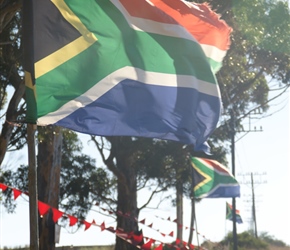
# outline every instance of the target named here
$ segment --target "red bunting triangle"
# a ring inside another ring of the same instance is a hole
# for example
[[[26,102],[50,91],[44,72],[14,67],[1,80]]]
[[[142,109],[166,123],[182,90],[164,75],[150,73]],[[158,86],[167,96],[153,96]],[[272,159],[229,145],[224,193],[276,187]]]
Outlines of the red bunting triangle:
[[[125,218],[129,218],[130,217],[130,213],[126,212],[128,213],[126,213],[123,215]]]
[[[127,239],[133,238],[132,237],[134,233],[132,230],[131,232],[127,233]]]
[[[43,217],[43,215],[44,215],[49,211],[50,207],[49,205],[40,201],[38,201],[38,210],[41,217]]]
[[[168,234],[168,235],[172,237],[174,236],[174,232],[173,231]]]
[[[8,186],[4,184],[0,183],[0,189],[2,189],[3,193],[8,187]]]
[[[143,233],[139,234],[141,235],[134,234],[132,235],[132,239],[136,244],[140,244],[142,242],[143,238]]]
[[[123,213],[120,211],[118,211],[115,213],[121,216],[123,216]]]
[[[117,229],[116,230],[116,234],[119,238],[120,237],[124,239],[128,239],[129,234],[125,232],[124,231],[123,229],[119,228]]]
[[[61,218],[64,213],[55,208],[52,208],[53,214],[53,220],[55,224],[57,222],[59,218]]]
[[[161,243],[158,247],[154,248],[154,250],[163,250],[163,245]]]
[[[15,200],[23,193],[21,191],[13,188],[14,200]]]
[[[115,227],[109,226],[111,227],[106,228],[106,230],[111,232],[114,233],[116,232],[114,228]]]
[[[145,224],[145,219],[144,219],[140,221],[138,222],[144,224]]]
[[[90,228],[91,225],[92,224],[86,221],[82,221],[82,222],[85,226],[85,231]]]
[[[195,246],[193,244],[189,244],[190,249],[195,249]]]
[[[171,221],[171,220],[169,216],[167,220],[170,221]]]
[[[79,218],[73,217],[75,216],[68,215],[70,222],[69,226],[73,226],[77,223],[78,219]]]
[[[106,229],[105,223],[103,222],[100,227],[102,232],[103,231]]]
[[[152,228],[153,224],[152,222],[149,226],[148,224],[148,227]]]
[[[151,238],[147,243],[143,244],[141,247],[142,250],[150,250],[152,245],[153,241]]]

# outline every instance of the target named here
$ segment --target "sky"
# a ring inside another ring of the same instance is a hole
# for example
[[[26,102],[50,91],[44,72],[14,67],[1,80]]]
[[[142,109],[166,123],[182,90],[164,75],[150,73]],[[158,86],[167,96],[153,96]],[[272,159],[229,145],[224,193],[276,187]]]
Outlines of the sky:
[[[262,127],[262,132],[237,133],[236,138],[235,156],[236,176],[241,185],[241,197],[236,199],[236,208],[240,211],[244,224],[237,224],[238,234],[250,229],[251,211],[251,204],[249,200],[251,196],[251,185],[242,183],[250,182],[250,175],[252,171],[254,178],[254,191],[256,199],[256,212],[258,233],[265,232],[290,245],[290,201],[289,196],[290,180],[290,118],[289,93],[287,93],[274,103],[263,119],[251,119],[251,129]],[[204,199],[196,205],[197,227],[198,235],[194,235],[194,244],[200,243],[207,239],[214,242],[222,240],[226,234],[232,230],[232,222],[225,219],[226,202],[231,203],[231,199],[221,198],[217,199]],[[1,205],[0,209],[0,247],[24,246],[29,244],[29,204],[27,198],[23,195],[16,200],[17,206],[16,212],[9,215]],[[157,209],[147,209],[141,212],[139,220],[145,219],[145,224],[139,224],[145,236],[154,238],[164,242],[169,242],[174,239],[168,236],[164,237],[159,234],[156,229],[165,234],[175,231],[176,224],[172,222],[175,218],[175,209],[169,201],[164,203]],[[99,227],[93,226],[86,230],[82,227],[76,232],[76,228],[61,228],[60,241],[56,246],[99,245],[114,244],[115,235],[106,231],[101,231]],[[114,226],[114,220],[108,216],[103,216],[101,207],[93,206],[92,210],[86,220],[90,222],[94,219],[99,226],[104,221],[106,226]],[[19,162],[27,163],[26,151],[21,153],[15,152],[6,156],[6,162],[10,167],[19,166]],[[184,200],[184,226],[190,226],[190,200]],[[84,152],[94,153],[93,147],[86,142],[86,135],[81,135],[84,146]],[[144,202],[142,198],[148,196],[148,192],[139,193],[139,206]],[[188,241],[188,230],[184,229],[184,240]],[[244,119],[245,131],[249,121]],[[229,154],[229,168],[231,168],[231,158]],[[153,222],[152,229],[147,226]]]

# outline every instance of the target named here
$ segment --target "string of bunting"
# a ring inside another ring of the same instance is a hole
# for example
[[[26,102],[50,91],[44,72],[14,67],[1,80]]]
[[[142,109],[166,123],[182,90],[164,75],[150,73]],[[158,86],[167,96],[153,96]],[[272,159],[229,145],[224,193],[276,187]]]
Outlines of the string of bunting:
[[[187,230],[190,229],[188,230],[196,231],[197,234],[199,235],[205,240],[211,243],[214,243],[209,239],[204,236],[206,235],[203,235],[197,231],[194,229],[196,228],[189,227],[182,224],[178,224],[177,219],[171,220],[171,218],[170,217],[166,218],[168,219],[160,217],[155,215],[156,218],[163,220],[169,221],[177,224],[179,226],[177,227],[182,227]]]
[[[120,228],[116,229],[113,227],[106,227],[105,222],[98,224],[95,221],[89,222],[85,220],[81,220],[76,217],[69,214],[63,212],[43,202],[38,200],[38,209],[40,217],[42,217],[48,213],[51,208],[53,222],[56,223],[61,217],[69,219],[69,226],[74,226],[78,221],[85,226],[84,231],[88,230],[92,225],[99,227],[103,231],[105,230],[115,234],[118,237],[124,240],[133,245],[139,249],[146,250],[152,249],[152,245],[157,242],[161,243],[157,246],[153,246],[155,250],[162,250],[164,245],[175,248],[176,250],[187,249],[198,249],[193,244],[189,244],[186,242],[176,238],[174,245],[173,243],[169,244],[156,239],[143,236],[142,230],[139,232],[124,232],[124,230]],[[8,188],[12,190],[14,199],[15,200],[22,194],[29,196],[29,192],[24,192],[15,188],[9,186],[2,183],[0,183],[0,188],[4,193]],[[142,224],[158,232],[163,236],[168,236],[173,237],[173,231],[168,234],[165,234],[156,229],[153,228],[153,223],[146,225],[145,223],[145,219],[139,221],[135,218],[133,219]],[[114,214],[118,214],[127,218],[131,218],[129,213],[124,214],[120,211],[118,211]],[[115,213],[111,211],[103,208],[100,208],[104,211],[106,211],[110,214]],[[183,247],[179,248],[181,242]],[[100,206],[97,202],[95,205]],[[171,221],[169,217],[167,220]],[[146,243],[143,242],[147,239]],[[201,246],[199,249],[203,249]]]
[[[194,229],[196,228],[191,228],[182,224],[179,224],[177,223],[177,219],[171,220],[171,219],[169,216],[167,219],[162,217],[158,216],[155,215],[155,217],[162,220],[167,221],[178,224],[178,225],[178,227],[182,227],[186,229],[187,230],[191,229],[189,230],[195,231],[199,235],[205,240],[211,243],[214,243],[209,239],[204,236],[206,235],[203,235],[197,231]],[[134,218],[135,221],[144,225],[159,233],[163,236],[169,236],[173,237],[173,231],[168,234],[163,233],[158,229],[154,229],[153,227],[153,223],[146,225],[145,222],[147,220],[143,219],[138,221],[138,219],[136,218]],[[117,214],[126,218],[131,219],[132,219],[130,213],[126,213],[124,214],[120,211],[114,212],[105,208],[101,207],[99,203],[94,204],[104,211],[109,213],[110,214]],[[184,243],[186,243],[185,241]]]

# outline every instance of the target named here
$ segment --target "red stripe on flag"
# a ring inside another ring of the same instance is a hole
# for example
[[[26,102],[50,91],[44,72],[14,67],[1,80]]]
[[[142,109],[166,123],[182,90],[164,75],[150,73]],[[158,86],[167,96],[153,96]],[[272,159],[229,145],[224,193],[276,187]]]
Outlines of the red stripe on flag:
[[[222,50],[228,50],[230,43],[229,35],[231,30],[224,21],[220,20],[218,15],[209,8],[208,4],[199,4],[191,3],[183,1],[175,0],[150,0],[153,4],[173,18],[181,25],[185,27],[193,36],[199,43],[204,44],[212,45]]]
[[[225,174],[230,174],[229,170],[228,170],[222,165],[218,162],[214,160],[210,160],[205,158],[201,158],[205,163],[209,165],[217,171],[220,172],[227,173]]]
[[[162,23],[173,24],[177,24],[177,22],[172,18],[166,14],[162,11],[161,11],[153,5],[146,1],[142,0],[133,0],[135,1],[129,0],[120,0],[119,2],[121,3],[130,15],[134,17],[141,18],[158,22]],[[142,11],[139,10],[141,9]]]

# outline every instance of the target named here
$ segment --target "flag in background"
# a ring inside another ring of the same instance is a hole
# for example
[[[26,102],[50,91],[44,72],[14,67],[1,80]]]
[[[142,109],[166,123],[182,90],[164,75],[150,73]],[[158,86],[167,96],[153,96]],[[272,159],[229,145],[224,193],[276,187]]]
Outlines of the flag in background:
[[[233,218],[233,210],[232,205],[231,205],[228,203],[226,203],[226,219],[231,220],[232,222]],[[240,224],[243,223],[240,213],[240,211],[236,209],[236,222]]]
[[[239,197],[240,195],[240,186],[235,178],[228,170],[225,166],[214,160],[207,159],[203,158],[193,157],[192,156],[191,161],[193,169],[194,196],[196,198],[216,198]]]
[[[34,67],[26,67],[32,78],[27,84],[28,110],[27,116],[28,122],[36,122],[40,125],[52,124],[69,128],[79,132],[104,136],[139,136],[172,140],[194,145],[195,150],[206,150],[205,145],[206,140],[216,127],[219,118],[221,105],[219,89],[214,74],[219,68],[229,46],[229,37],[231,30],[206,4],[198,4],[175,0],[134,0],[86,0],[86,4],[78,0],[33,0],[31,9],[33,13],[24,12],[32,17],[29,28],[33,27],[31,43],[26,49],[33,48],[28,58]]]

